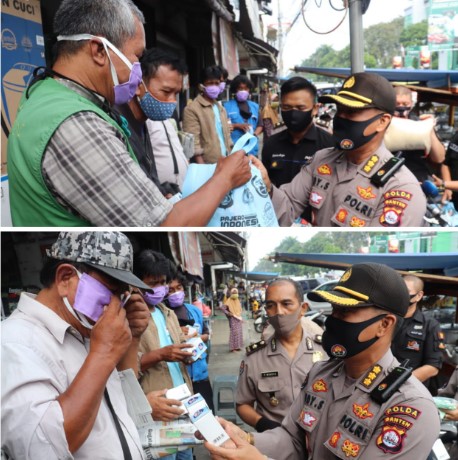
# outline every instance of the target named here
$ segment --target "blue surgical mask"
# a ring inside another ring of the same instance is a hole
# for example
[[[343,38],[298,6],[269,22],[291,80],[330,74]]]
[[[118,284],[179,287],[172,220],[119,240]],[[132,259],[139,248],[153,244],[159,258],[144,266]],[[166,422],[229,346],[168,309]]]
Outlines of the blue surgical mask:
[[[143,97],[138,99],[139,104],[147,118],[154,121],[161,121],[166,120],[171,118],[176,108],[177,102],[166,102],[160,101],[154,97],[151,93],[147,91]]]

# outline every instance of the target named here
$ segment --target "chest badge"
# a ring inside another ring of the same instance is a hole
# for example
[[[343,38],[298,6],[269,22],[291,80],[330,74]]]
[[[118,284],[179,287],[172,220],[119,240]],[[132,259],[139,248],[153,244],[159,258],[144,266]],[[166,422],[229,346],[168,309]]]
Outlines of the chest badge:
[[[351,219],[350,224],[351,227],[362,227],[366,226],[366,221],[355,216],[354,215]]]
[[[359,186],[357,186],[357,189],[359,196],[366,200],[368,200],[376,198],[376,196],[372,191],[372,187],[370,186],[366,188]]]
[[[359,405],[355,403],[353,405],[353,412],[358,418],[363,419],[372,418],[374,414],[369,411],[369,403],[367,403],[363,405]]]
[[[317,168],[317,172],[322,175],[331,175],[332,173],[332,171],[329,165],[327,164],[322,164]]]
[[[313,391],[318,392],[327,392],[328,390],[326,382],[322,379],[318,379],[320,380],[315,381],[312,386]]]
[[[323,356],[322,352],[318,351],[314,351],[312,357],[312,362],[315,363],[323,360]]]
[[[306,411],[302,411],[300,416],[301,418],[302,423],[306,426],[310,427],[316,422],[317,418],[311,413]]]
[[[337,444],[341,436],[341,433],[337,431],[333,433],[333,434],[329,440],[329,445],[334,448],[338,447],[337,446]]]
[[[409,350],[416,351],[420,351],[420,344],[415,340],[408,340],[406,348]]]
[[[357,457],[359,453],[360,447],[361,446],[356,443],[352,442],[348,439],[347,439],[343,442],[342,446],[342,450],[345,454],[347,458],[352,457]]]
[[[312,204],[319,205],[322,201],[323,200],[323,196],[316,192],[312,192],[310,196],[310,203]]]
[[[271,396],[269,400],[270,405],[273,407],[277,407],[279,404],[279,400],[275,396]]]

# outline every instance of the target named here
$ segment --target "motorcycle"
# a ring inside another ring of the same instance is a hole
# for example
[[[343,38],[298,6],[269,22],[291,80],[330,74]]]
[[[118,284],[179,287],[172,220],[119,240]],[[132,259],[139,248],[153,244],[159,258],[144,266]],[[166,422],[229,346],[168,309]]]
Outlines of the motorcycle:
[[[261,333],[262,333],[265,328],[268,324],[268,319],[269,319],[265,310],[265,306],[263,304],[258,310],[256,318],[254,322],[254,328],[256,332]]]

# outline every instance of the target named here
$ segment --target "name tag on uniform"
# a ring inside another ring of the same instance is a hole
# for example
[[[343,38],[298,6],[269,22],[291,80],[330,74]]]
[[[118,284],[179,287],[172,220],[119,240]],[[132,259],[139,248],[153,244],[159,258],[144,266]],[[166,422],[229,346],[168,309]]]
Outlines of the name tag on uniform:
[[[268,371],[270,372],[265,372],[261,373],[261,377],[264,378],[274,377],[278,377],[278,371]]]

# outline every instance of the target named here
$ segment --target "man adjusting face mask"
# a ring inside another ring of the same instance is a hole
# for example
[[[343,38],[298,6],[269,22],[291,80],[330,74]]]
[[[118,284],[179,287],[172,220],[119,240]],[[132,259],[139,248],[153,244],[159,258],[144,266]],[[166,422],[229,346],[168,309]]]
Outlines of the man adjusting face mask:
[[[58,42],[66,40],[71,41],[79,41],[84,40],[99,39],[103,45],[110,63],[110,67],[114,88],[114,96],[115,94],[114,104],[118,105],[127,103],[133,98],[142,80],[142,70],[139,62],[131,63],[121,51],[120,51],[104,37],[96,36],[89,34],[76,34],[78,35],[63,36],[61,35],[57,37]],[[122,61],[130,70],[129,81],[120,84],[117,73],[110,56],[109,49],[111,49]]]

